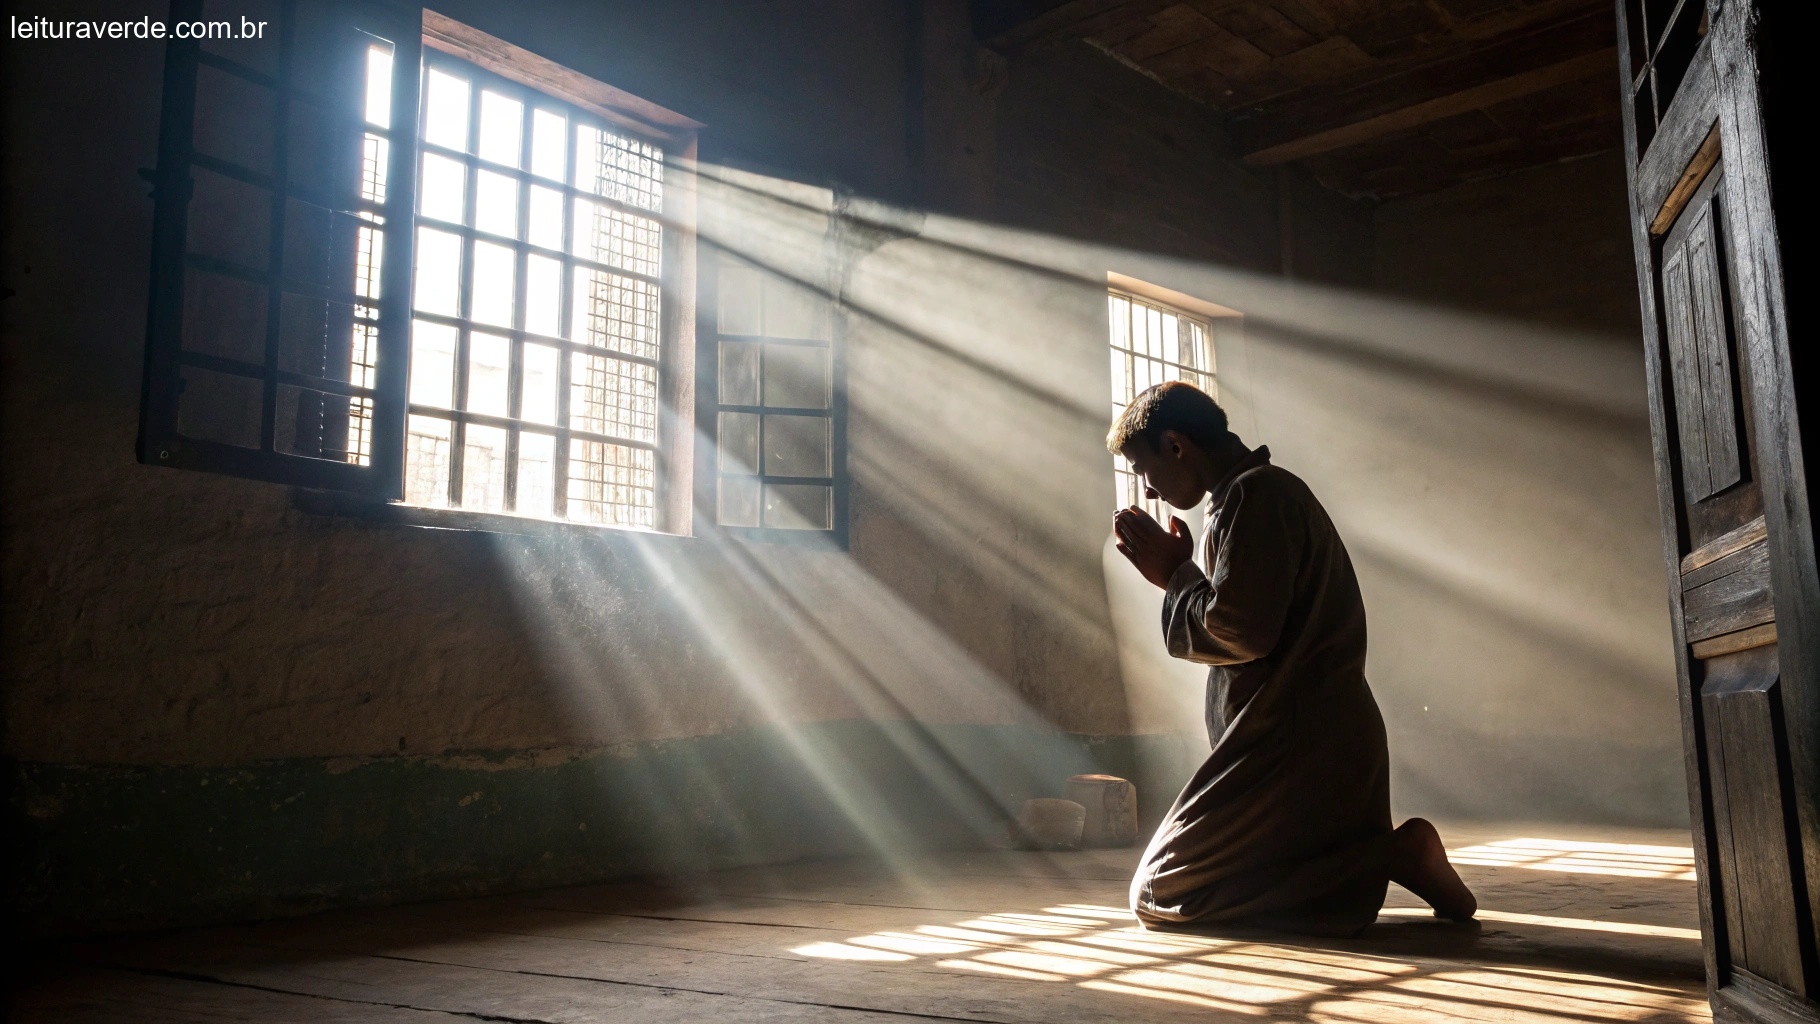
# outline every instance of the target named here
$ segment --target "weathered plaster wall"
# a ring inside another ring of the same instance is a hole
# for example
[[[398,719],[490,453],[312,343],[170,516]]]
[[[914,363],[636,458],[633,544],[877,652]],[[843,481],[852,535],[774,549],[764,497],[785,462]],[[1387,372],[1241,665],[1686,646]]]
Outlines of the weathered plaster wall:
[[[1545,812],[1666,823],[1685,821],[1686,803],[1645,400],[1639,323],[1621,157],[1615,152],[1383,205],[1375,213],[1375,281],[1381,290],[1427,310],[1439,307],[1465,315],[1422,321],[1411,333],[1432,346],[1449,345],[1498,372],[1494,387],[1416,376],[1395,365],[1360,366],[1356,383],[1329,382],[1347,396],[1342,419],[1371,470],[1346,497],[1360,524],[1354,546],[1373,605],[1373,681],[1388,710],[1394,749],[1400,756],[1399,796],[1406,805],[1461,815],[1501,798]],[[1575,395],[1550,385],[1566,372],[1598,387]],[[1285,371],[1310,356],[1286,356]]]

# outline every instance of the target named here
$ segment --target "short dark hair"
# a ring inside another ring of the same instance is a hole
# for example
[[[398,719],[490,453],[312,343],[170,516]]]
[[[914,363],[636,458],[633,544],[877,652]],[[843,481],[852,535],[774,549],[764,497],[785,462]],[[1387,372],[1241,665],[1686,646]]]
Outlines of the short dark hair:
[[[1176,431],[1204,449],[1214,448],[1231,435],[1227,414],[1212,397],[1193,385],[1182,381],[1169,381],[1148,388],[1135,397],[1113,424],[1106,441],[1107,449],[1115,454],[1122,453],[1139,439],[1152,451],[1158,450],[1164,431]]]

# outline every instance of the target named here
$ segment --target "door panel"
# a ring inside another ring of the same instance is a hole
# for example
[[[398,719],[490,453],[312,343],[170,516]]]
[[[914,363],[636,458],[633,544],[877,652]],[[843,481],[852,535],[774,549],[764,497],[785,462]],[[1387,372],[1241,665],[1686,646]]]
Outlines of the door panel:
[[[1699,501],[1740,482],[1738,390],[1734,379],[1730,332],[1725,328],[1725,304],[1713,227],[1715,212],[1710,201],[1699,206],[1679,243],[1671,239],[1663,265],[1664,310],[1682,443],[1684,479],[1690,501]]]
[[[1806,990],[1796,886],[1799,868],[1791,843],[1792,807],[1776,645],[1772,644],[1707,660],[1703,664],[1702,702],[1708,739],[1708,775],[1712,782],[1715,834],[1721,873],[1720,897],[1731,964],[1797,992]]]

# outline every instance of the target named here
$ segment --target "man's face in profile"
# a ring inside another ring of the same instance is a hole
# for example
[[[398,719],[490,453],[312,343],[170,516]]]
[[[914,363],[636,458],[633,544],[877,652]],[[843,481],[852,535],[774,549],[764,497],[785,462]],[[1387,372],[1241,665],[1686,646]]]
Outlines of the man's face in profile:
[[[1146,498],[1159,498],[1178,509],[1191,509],[1200,502],[1205,493],[1195,480],[1188,463],[1192,442],[1174,431],[1165,431],[1156,449],[1150,451],[1140,437],[1120,452],[1144,483]]]

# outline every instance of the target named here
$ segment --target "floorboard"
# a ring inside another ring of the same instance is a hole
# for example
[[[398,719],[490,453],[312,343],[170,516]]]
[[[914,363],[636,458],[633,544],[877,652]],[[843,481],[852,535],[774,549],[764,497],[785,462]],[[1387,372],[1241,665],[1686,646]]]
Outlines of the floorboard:
[[[863,860],[805,863],[438,903],[352,911],[159,935],[73,942],[59,949],[12,1009],[21,1022],[346,1021],[422,1024],[475,1020],[578,1024],[612,1021],[845,1022],[945,1020],[1016,1024],[1271,1020],[1358,1022],[1706,1021],[1693,885],[1685,832],[1464,824],[1444,830],[1456,863],[1480,896],[1484,920],[1466,928],[1436,921],[1396,886],[1379,923],[1355,939],[1330,940],[1261,933],[1184,934],[1142,931],[1125,910],[1125,888],[1138,851],[956,853],[891,864]]]

